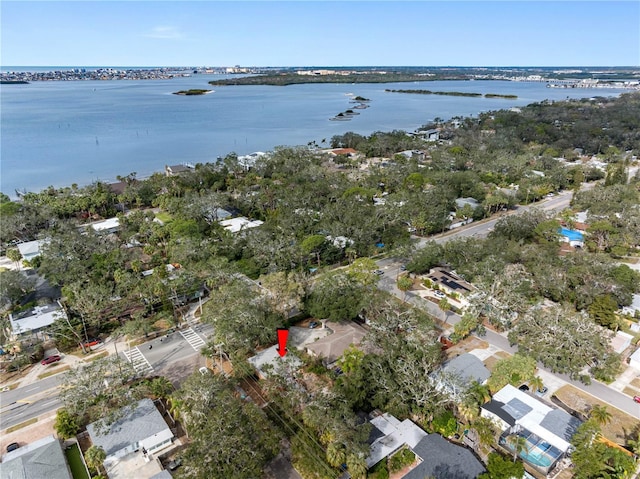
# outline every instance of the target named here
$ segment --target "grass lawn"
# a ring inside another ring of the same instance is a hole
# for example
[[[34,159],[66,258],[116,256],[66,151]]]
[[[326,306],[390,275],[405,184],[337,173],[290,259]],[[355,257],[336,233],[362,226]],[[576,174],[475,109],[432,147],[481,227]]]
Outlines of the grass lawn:
[[[607,438],[619,444],[624,444],[628,436],[635,428],[640,427],[640,422],[635,418],[601,401],[595,397],[576,388],[570,385],[565,385],[554,394],[564,403],[575,410],[587,415],[594,405],[599,405],[607,407],[607,411],[611,414],[611,422],[602,427],[602,434]]]
[[[70,369],[70,366],[66,366],[62,367],[59,367],[42,374],[38,375],[38,379],[43,379],[50,376],[66,371]]]
[[[72,473],[73,479],[91,479],[86,469],[82,459],[80,450],[77,444],[73,444],[72,446],[65,450],[66,457]]]
[[[84,362],[90,362],[108,356],[108,351],[103,351],[99,353],[84,359]]]
[[[5,431],[8,434],[12,432],[14,432],[24,427],[28,426],[37,422],[39,418],[33,418],[21,423],[16,425],[9,428]]]

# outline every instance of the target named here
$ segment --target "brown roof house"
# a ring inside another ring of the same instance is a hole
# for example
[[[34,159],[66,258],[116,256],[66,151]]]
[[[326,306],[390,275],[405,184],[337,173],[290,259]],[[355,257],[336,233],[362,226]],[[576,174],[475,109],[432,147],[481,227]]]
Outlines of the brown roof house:
[[[334,322],[328,321],[322,326],[329,329],[333,332],[332,333],[305,346],[309,354],[323,358],[325,364],[329,365],[338,360],[351,345],[358,345],[366,334],[366,330],[361,326],[353,322]]]

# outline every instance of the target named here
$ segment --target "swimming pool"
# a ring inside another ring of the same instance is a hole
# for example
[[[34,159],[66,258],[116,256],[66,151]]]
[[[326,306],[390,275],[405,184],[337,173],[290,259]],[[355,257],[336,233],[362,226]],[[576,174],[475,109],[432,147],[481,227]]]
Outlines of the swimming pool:
[[[577,231],[562,227],[559,231],[560,235],[565,237],[569,239],[569,241],[581,241],[585,240],[583,234]]]

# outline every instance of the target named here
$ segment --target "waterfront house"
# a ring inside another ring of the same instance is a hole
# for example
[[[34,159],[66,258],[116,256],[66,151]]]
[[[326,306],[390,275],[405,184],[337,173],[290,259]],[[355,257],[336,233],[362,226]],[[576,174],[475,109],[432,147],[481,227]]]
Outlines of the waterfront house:
[[[174,165],[168,166],[170,165],[165,165],[165,173],[168,177],[172,176],[176,176],[181,174],[193,171],[195,167],[193,165],[185,163],[185,164]]]

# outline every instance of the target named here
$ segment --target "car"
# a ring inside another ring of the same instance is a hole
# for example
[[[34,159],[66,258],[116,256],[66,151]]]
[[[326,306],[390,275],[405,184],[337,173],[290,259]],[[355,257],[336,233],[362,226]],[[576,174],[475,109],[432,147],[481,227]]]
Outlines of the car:
[[[405,265],[401,265],[400,267],[400,271],[404,271],[403,272],[407,270],[407,269]]]
[[[43,359],[41,362],[42,365],[47,365],[61,360],[61,356],[56,354]]]
[[[527,392],[529,391],[529,387],[525,384],[523,384],[518,388],[520,391]]]
[[[205,375],[209,374],[209,369],[206,367],[201,367],[200,366],[199,371],[201,375]]]
[[[313,329],[317,327],[319,323],[315,321],[313,321],[309,323],[309,329]]]
[[[435,289],[434,294],[437,298],[444,298],[447,296],[444,293],[438,290],[436,290]]]
[[[94,338],[89,340],[84,343],[84,347],[91,347],[96,346],[102,343],[102,340],[98,338]]]
[[[176,458],[178,459],[173,460],[168,463],[167,467],[170,471],[174,471],[175,470],[181,466],[182,462],[181,458]]]
[[[548,388],[544,386],[543,387],[537,390],[537,392],[541,394],[545,394],[548,390]]]
[[[640,403],[640,396],[634,396],[633,399],[636,403]]]
[[[383,271],[379,269],[374,271],[374,274],[379,276],[384,274],[384,271]]]
[[[15,450],[19,448],[19,443],[15,442],[11,443],[6,446],[6,452],[10,452]]]

